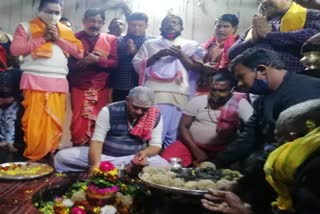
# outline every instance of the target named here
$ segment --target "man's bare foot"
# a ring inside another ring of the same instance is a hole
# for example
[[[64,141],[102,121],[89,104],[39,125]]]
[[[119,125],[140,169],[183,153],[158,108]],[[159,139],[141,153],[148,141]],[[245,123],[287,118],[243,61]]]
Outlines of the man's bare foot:
[[[8,144],[9,153],[10,152],[17,152],[18,151],[14,146],[13,144]]]
[[[7,146],[7,142],[3,141],[0,142],[0,147],[6,147]]]

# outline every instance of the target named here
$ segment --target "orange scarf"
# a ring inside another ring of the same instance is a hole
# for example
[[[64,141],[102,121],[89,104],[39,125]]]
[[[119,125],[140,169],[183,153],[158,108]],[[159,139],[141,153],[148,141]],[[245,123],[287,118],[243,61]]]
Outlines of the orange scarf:
[[[108,40],[107,36],[103,36],[105,35],[102,33],[101,33],[95,44],[94,48],[92,52],[93,52],[93,54],[104,57],[108,57],[109,53],[110,53],[111,47]]]
[[[157,120],[160,110],[158,107],[154,106],[153,106],[148,109],[148,110],[139,120],[138,122],[133,128],[130,133],[133,135],[138,137],[144,140],[149,141],[151,138],[151,134]]]
[[[58,31],[60,35],[60,37],[69,42],[75,45],[82,51],[84,50],[81,41],[75,38],[74,34],[69,28],[62,24],[62,23],[58,22],[57,25]],[[38,17],[30,21],[30,27],[32,38],[42,38],[46,28],[46,24]],[[52,57],[52,42],[47,42],[41,46],[33,51],[32,52],[32,57],[35,58],[48,58]],[[66,56],[69,56],[69,54],[65,52]]]

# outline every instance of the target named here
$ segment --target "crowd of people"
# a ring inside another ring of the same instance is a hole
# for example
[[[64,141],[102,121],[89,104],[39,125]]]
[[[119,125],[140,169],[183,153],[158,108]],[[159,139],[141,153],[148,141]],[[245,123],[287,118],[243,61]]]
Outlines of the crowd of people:
[[[237,36],[237,28],[240,21],[235,14],[223,14],[215,20],[213,35],[205,42],[184,39],[181,35],[183,31],[183,20],[179,15],[169,14],[162,19],[159,36],[147,35],[148,16],[140,11],[127,14],[125,22],[119,18],[113,18],[108,27],[109,32],[101,32],[105,22],[105,11],[98,8],[88,8],[82,17],[83,31],[72,32],[72,23],[62,15],[63,0],[41,0],[36,18],[19,24],[12,38],[9,34],[0,31],[0,147],[11,152],[18,152],[15,144],[24,142],[23,155],[27,160],[38,161],[48,156],[53,158],[56,171],[61,172],[93,171],[103,159],[110,161],[118,167],[133,164],[142,165],[167,166],[171,157],[181,158],[183,167],[197,166],[204,161],[213,162],[218,168],[233,168],[241,171],[244,175],[236,185],[225,186],[223,190],[209,190],[202,200],[203,206],[209,210],[228,214],[271,213],[317,213],[320,200],[320,191],[317,184],[319,162],[320,84],[319,75],[310,75],[310,70],[317,72],[317,60],[300,60],[304,55],[310,58],[315,51],[320,51],[320,11],[303,7],[292,0],[262,0],[248,30],[241,36]],[[61,149],[62,139],[72,141],[72,147]],[[70,128],[71,136],[63,139]]]

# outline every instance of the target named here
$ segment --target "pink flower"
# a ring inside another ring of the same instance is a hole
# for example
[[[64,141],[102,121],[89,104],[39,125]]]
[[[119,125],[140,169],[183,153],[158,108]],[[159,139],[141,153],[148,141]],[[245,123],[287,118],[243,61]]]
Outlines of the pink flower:
[[[83,209],[79,207],[74,207],[73,209],[72,207],[71,214],[86,214],[87,212]]]
[[[111,187],[103,188],[97,188],[97,187],[93,185],[89,185],[88,188],[89,191],[93,193],[96,193],[102,195],[109,193],[112,193],[117,192],[119,188],[116,185]]]
[[[111,171],[111,170],[115,169],[115,167],[111,162],[107,161],[102,161],[100,164],[99,168],[101,168],[99,169],[105,172]]]

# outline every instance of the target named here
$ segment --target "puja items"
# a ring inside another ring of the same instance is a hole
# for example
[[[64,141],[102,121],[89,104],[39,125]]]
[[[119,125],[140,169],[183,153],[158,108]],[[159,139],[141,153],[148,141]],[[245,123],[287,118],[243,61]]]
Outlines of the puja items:
[[[34,201],[34,205],[41,213],[48,214],[116,214],[127,214],[136,212],[136,210],[143,210],[136,204],[141,205],[140,201],[145,203],[146,192],[138,179],[119,180],[118,175],[118,170],[111,162],[104,161],[100,164],[99,168],[94,170],[91,174],[88,179],[78,181],[72,184],[63,191],[53,191],[49,189],[51,192],[59,192],[57,193],[53,193],[52,198],[48,201],[44,201],[42,195],[47,195],[47,193],[41,192],[37,193],[38,197]],[[138,212],[142,214],[145,212]]]
[[[118,186],[116,185],[118,178],[118,171],[112,163],[107,161],[103,161],[102,163],[101,161],[99,168],[94,170],[92,173],[88,186],[87,194],[89,198],[94,199],[108,199],[112,197],[118,190]]]
[[[211,163],[204,163],[197,168],[173,168],[153,167],[147,166],[143,168],[143,172],[139,175],[140,179],[149,186],[169,192],[173,192],[186,194],[193,195],[201,195],[205,194],[208,190],[210,188],[214,189],[224,185],[233,183],[237,181],[242,175],[238,171],[234,171],[229,169],[216,169],[215,165]]]

